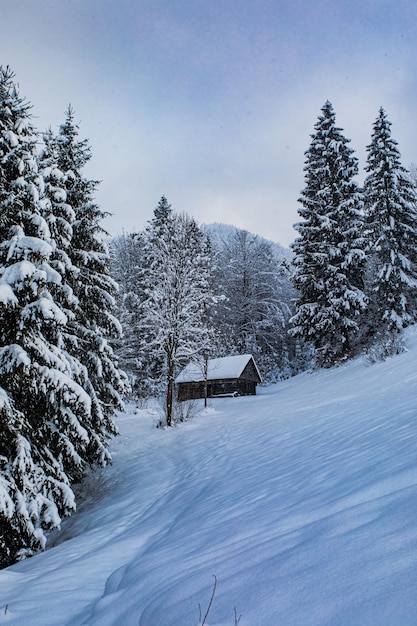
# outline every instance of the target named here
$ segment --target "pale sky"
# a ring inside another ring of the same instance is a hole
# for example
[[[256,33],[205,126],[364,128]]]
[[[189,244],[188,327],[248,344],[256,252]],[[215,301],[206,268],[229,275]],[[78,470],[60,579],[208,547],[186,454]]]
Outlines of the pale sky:
[[[416,0],[192,0],[1,0],[0,64],[11,65],[22,93],[32,104],[37,130],[56,129],[64,121],[66,107],[71,103],[80,126],[80,137],[89,139],[94,153],[87,175],[102,181],[97,199],[102,209],[114,215],[103,224],[112,235],[143,228],[163,194],[177,211],[186,211],[201,223],[226,222],[286,245],[295,239],[294,223],[298,221],[297,200],[304,183],[304,154],[320,110],[326,100],[333,102],[338,126],[342,127],[363,167],[372,126],[382,105],[392,123],[392,136],[398,141],[404,167],[417,160],[417,4]]]

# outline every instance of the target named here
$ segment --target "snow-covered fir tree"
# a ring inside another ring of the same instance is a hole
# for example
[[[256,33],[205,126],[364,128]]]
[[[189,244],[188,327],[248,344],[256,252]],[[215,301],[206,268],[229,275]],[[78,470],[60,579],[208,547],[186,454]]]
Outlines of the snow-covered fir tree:
[[[297,310],[291,321],[292,325],[291,334],[313,344],[317,365],[327,366],[352,354],[354,337],[358,330],[358,316],[366,307],[363,289],[363,267],[365,256],[361,194],[353,178],[358,172],[357,161],[341,129],[336,126],[334,110],[330,102],[325,102],[317,121],[310,146],[306,152],[305,171],[306,185],[301,194],[299,214],[303,221],[294,225],[300,235],[291,246],[294,252],[294,282],[300,294],[296,304]]]
[[[151,375],[158,375],[165,388],[167,426],[171,426],[173,421],[174,381],[178,369],[191,359],[196,359],[208,352],[212,341],[212,332],[209,322],[209,311],[214,299],[210,287],[210,279],[212,258],[209,241],[192,217],[174,212],[164,196],[162,197],[144,234],[145,240],[145,253],[143,273],[143,282],[146,296],[140,309],[142,317],[141,326],[142,349],[151,368]]]
[[[120,368],[111,341],[120,337],[121,327],[113,312],[117,287],[109,272],[110,260],[109,250],[103,238],[107,234],[102,225],[105,215],[96,202],[94,196],[98,183],[84,177],[84,167],[91,157],[91,150],[87,140],[79,140],[79,127],[74,121],[74,110],[69,106],[66,116],[57,136],[49,139],[49,146],[56,156],[58,169],[62,174],[62,180],[67,202],[73,212],[72,233],[68,254],[75,271],[71,273],[70,285],[77,299],[78,304],[68,324],[66,339],[68,351],[77,355],[86,370],[85,388],[91,398],[97,444],[97,461],[103,463],[109,460],[106,442],[109,436],[118,432],[112,418],[116,409],[123,409],[122,395],[127,389],[127,378]]]
[[[72,263],[69,254],[73,233],[73,225],[75,218],[75,214],[72,208],[68,203],[64,186],[64,177],[57,164],[57,155],[54,136],[50,129],[44,136],[44,141],[39,151],[38,160],[38,168],[43,184],[43,190],[44,198],[42,202],[43,215],[54,243],[54,248],[50,262],[52,266],[62,277],[59,287],[55,289],[55,299],[59,299],[60,303],[65,310],[68,318],[73,318],[75,309],[78,303],[70,285],[74,284],[78,275],[78,271]]]
[[[400,330],[416,319],[417,305],[417,199],[416,186],[401,163],[401,158],[397,143],[391,136],[391,123],[387,118],[385,111],[381,108],[374,124],[371,142],[367,149],[368,153],[366,167],[367,175],[364,184],[367,236],[369,243],[369,259],[367,275],[367,285],[370,302],[368,326],[371,338],[380,337]]]
[[[0,565],[4,566],[43,547],[46,541],[45,530],[58,525],[61,517],[74,511],[75,501],[71,485],[82,477],[87,465],[92,461],[90,451],[96,433],[86,427],[91,421],[91,399],[82,385],[82,365],[66,351],[65,330],[69,320],[68,314],[76,304],[71,288],[65,284],[61,253],[52,235],[53,207],[46,191],[45,181],[38,168],[37,134],[31,122],[30,107],[19,95],[10,68],[0,68],[0,392],[0,516],[1,542]],[[57,196],[64,197],[64,192],[56,190]]]

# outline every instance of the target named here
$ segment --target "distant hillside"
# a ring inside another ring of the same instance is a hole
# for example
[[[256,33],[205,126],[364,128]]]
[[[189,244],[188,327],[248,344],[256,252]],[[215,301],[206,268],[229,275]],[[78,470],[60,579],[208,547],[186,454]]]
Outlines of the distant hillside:
[[[211,223],[213,224],[202,225],[202,229],[210,238],[213,244],[216,248],[220,248],[221,244],[231,238],[236,231],[244,230],[235,226],[221,223]],[[259,235],[255,235],[262,241],[268,241],[273,247],[277,258],[284,258],[288,260],[292,260],[292,253],[290,249],[284,247],[279,243],[266,239]]]

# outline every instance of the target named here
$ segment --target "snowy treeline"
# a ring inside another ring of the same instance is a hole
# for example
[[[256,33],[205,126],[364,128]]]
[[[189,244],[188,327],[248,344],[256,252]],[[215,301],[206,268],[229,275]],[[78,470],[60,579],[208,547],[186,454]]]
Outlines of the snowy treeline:
[[[232,234],[220,246],[189,216],[173,211],[166,198],[162,197],[151,220],[143,232],[120,236],[112,242],[114,275],[120,286],[119,311],[125,335],[118,348],[121,362],[132,378],[132,386],[137,395],[143,396],[165,393],[167,424],[171,423],[174,394],[173,382],[178,370],[191,360],[200,361],[202,369],[206,359],[213,355],[252,350],[257,354],[269,350],[268,334],[276,318],[283,327],[284,319],[278,298],[278,261],[270,254],[259,255],[269,249],[268,244],[249,234],[232,229]],[[280,335],[273,332],[277,355]]]
[[[120,326],[112,312],[116,286],[108,271],[109,255],[103,242],[101,222],[104,215],[93,199],[97,183],[84,177],[83,170],[91,155],[88,142],[80,140],[72,109],[68,109],[65,120],[56,134],[50,130],[41,136],[32,123],[31,106],[20,96],[11,69],[0,66],[0,455],[0,568],[45,546],[45,531],[59,525],[61,518],[73,512],[76,506],[72,485],[83,477],[87,467],[109,463],[108,438],[117,432],[112,417],[115,410],[123,407],[121,395],[127,388],[127,379],[121,372],[109,340],[120,334]]]
[[[205,228],[213,246],[215,265],[212,279],[213,289],[219,296],[217,305],[213,311],[213,323],[216,330],[216,343],[215,348],[218,357],[230,354],[253,354],[261,372],[263,380],[267,383],[282,378],[286,378],[297,371],[295,360],[296,342],[288,335],[289,321],[292,313],[295,294],[291,279],[291,254],[280,246],[244,230],[223,228],[223,235],[217,224]]]
[[[140,397],[165,394],[167,423],[171,423],[174,394],[173,382],[180,369],[191,360],[199,362],[203,372],[208,357],[242,353],[253,353],[266,381],[293,374],[291,363],[297,343],[287,332],[295,292],[290,277],[289,251],[245,231],[223,225],[199,227],[193,218],[174,211],[163,196],[154,212],[154,217],[142,232],[121,235],[113,240],[111,245],[113,274],[120,287],[118,307],[125,334],[117,349],[123,368],[130,374],[133,391]]]
[[[164,196],[155,210],[155,215],[143,232],[120,236],[112,241],[113,273],[121,288],[118,304],[125,335],[118,348],[123,365],[130,374],[134,391],[141,396],[165,392],[168,424],[172,417],[173,393],[172,382],[177,372],[189,360],[199,360],[203,369],[206,357],[240,353],[253,353],[266,383],[289,376],[307,367],[326,367],[365,351],[374,359],[400,349],[399,331],[416,320],[417,194],[415,184],[401,164],[397,144],[391,137],[390,124],[382,108],[374,125],[366,166],[367,177],[361,188],[355,180],[358,170],[358,161],[336,122],[332,104],[326,102],[316,123],[310,146],[305,154],[305,187],[301,193],[299,213],[301,221],[294,226],[300,235],[292,245],[292,253],[260,237],[234,227],[216,224],[199,228],[192,218],[174,212]]]

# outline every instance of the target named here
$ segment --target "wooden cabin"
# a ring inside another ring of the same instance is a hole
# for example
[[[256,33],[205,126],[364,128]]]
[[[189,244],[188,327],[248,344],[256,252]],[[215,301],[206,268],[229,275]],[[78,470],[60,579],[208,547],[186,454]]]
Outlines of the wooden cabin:
[[[209,359],[207,365],[207,377],[205,373],[205,368],[203,364],[189,363],[177,377],[176,382],[178,390],[178,401],[205,398],[205,388],[207,384],[207,397],[221,397],[251,395],[256,395],[256,387],[261,381],[261,376],[252,355],[246,354],[213,359]]]

